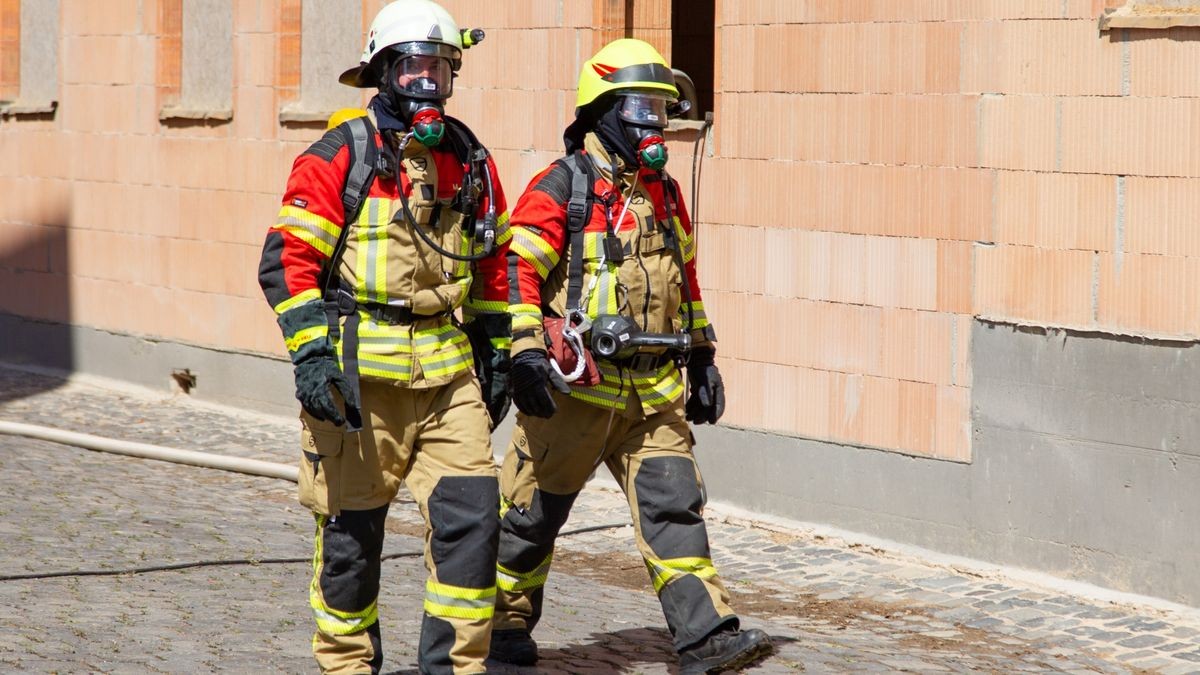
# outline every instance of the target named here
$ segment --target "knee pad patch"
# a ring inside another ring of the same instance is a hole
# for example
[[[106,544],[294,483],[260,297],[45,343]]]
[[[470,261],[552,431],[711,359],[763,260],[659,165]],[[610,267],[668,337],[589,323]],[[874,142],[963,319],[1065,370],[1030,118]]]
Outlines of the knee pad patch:
[[[495,585],[494,553],[497,549],[499,534],[499,520],[497,512],[499,493],[497,480],[490,476],[450,476],[439,479],[428,501],[428,512],[432,528],[431,551],[439,582],[469,588],[485,588]]]
[[[697,479],[694,462],[688,457],[654,457],[642,461],[634,479],[640,528],[643,538],[659,558],[710,557],[707,534],[701,514],[703,498]]]
[[[558,533],[568,517],[578,492],[567,495],[557,495],[535,489],[530,506],[526,509],[515,507],[509,509],[501,523],[501,527],[507,536],[503,537],[500,545],[499,560],[507,567],[517,571],[526,572],[539,566],[551,552]]]

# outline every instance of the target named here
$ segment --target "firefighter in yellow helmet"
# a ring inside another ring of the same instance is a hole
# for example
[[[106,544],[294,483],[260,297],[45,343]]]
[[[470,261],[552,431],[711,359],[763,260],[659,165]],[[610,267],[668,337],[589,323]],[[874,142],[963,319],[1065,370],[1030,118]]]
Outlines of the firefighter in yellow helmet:
[[[491,658],[526,666],[538,660],[532,633],[539,620],[556,537],[593,469],[604,463],[628,497],[638,544],[679,654],[681,673],[715,672],[748,664],[771,651],[769,636],[757,629],[742,631],[712,561],[702,512],[704,496],[688,423],[716,423],[724,408],[723,386],[715,361],[715,333],[706,315],[696,274],[695,244],[678,185],[664,170],[668,158],[663,134],[671,112],[684,112],[670,67],[653,47],[639,40],[623,39],[610,43],[584,64],[579,81],[576,119],[564,133],[567,155],[535,176],[513,210],[509,266],[512,360],[508,384],[519,412],[500,475],[502,516]],[[685,377],[692,391],[685,397]]]
[[[446,10],[430,0],[396,0],[383,6],[373,21],[360,63],[341,75],[342,84],[378,90],[365,110],[336,115],[328,132],[295,160],[276,222],[267,234],[259,270],[261,287],[276,313],[295,371],[296,396],[303,407],[299,499],[315,515],[315,551],[309,599],[316,626],[311,648],[323,673],[377,673],[384,663],[378,605],[386,515],[403,482],[415,500],[426,523],[424,599],[419,644],[415,646],[420,674],[485,673],[495,593],[495,559],[499,524],[496,468],[490,444],[490,424],[504,415],[508,397],[500,383],[507,368],[508,333],[506,251],[509,237],[505,199],[492,157],[466,126],[443,113],[466,47],[483,36],[479,31],[461,31]]]

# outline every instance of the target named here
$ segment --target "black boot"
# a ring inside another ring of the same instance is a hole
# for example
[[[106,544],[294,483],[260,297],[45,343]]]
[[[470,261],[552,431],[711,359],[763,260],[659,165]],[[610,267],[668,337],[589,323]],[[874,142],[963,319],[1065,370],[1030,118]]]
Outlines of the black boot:
[[[702,675],[710,673],[719,673],[728,669],[737,669],[747,665],[769,654],[773,649],[768,635],[760,629],[741,631],[733,629],[725,629],[711,634],[702,642],[687,649],[679,655],[680,675]]]
[[[535,664],[538,659],[537,645],[527,629],[517,628],[519,629],[501,629],[492,631],[489,658],[505,663],[522,666],[529,666]]]

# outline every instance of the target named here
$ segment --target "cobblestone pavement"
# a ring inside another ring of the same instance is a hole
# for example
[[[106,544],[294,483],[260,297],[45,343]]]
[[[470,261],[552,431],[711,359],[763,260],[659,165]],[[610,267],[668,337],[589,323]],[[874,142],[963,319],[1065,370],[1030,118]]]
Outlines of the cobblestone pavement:
[[[0,582],[0,670],[30,672],[316,672],[307,647],[313,629],[306,604],[312,519],[294,500],[294,485],[281,481],[106,454],[0,434],[0,575],[113,570],[204,561],[238,560],[259,562],[118,575],[81,575]],[[1174,612],[1088,600],[992,574],[987,576],[802,532],[767,531],[709,512],[713,554],[746,625],[765,629],[779,646],[777,654],[746,672],[945,672],[1200,673],[1200,612]],[[675,659],[658,605],[634,548],[627,508],[619,492],[590,487],[580,498],[565,531],[613,525],[563,537],[547,589],[547,613],[536,634],[544,654],[537,670],[495,666],[499,673],[675,673]],[[291,463],[298,424],[289,421],[197,404],[186,397],[110,388],[0,368],[0,418],[116,438]],[[403,495],[392,508],[386,552],[403,556],[386,562],[380,608],[388,672],[414,673],[424,572],[419,554],[421,525],[415,506]]]

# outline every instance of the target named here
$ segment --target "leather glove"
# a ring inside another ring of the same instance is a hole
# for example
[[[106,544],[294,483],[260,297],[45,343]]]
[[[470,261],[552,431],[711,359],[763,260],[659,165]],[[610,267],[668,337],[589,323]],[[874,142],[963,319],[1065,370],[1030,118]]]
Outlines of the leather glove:
[[[345,424],[346,418],[338,407],[329,387],[334,385],[340,393],[348,408],[357,408],[359,404],[356,396],[340,367],[336,358],[331,355],[315,355],[295,365],[296,397],[306,412],[318,420],[329,422],[338,426]]]
[[[509,335],[509,323],[510,319],[508,315],[483,314],[463,326],[472,346],[476,375],[481,387],[483,398],[491,419],[493,428],[507,415],[511,400],[508,390],[508,374],[511,364],[508,350],[496,349],[491,342],[491,337],[505,337]]]
[[[519,353],[513,358],[509,375],[509,387],[513,401],[521,412],[536,417],[549,418],[556,412],[557,408],[547,387],[552,384],[556,390],[565,395],[570,393],[570,387],[551,368],[546,352],[538,349],[529,349]]]
[[[685,416],[688,422],[715,424],[723,414],[725,403],[723,383],[717,367],[714,362],[715,350],[709,349],[697,349],[692,351],[686,367],[691,392],[685,404]]]

